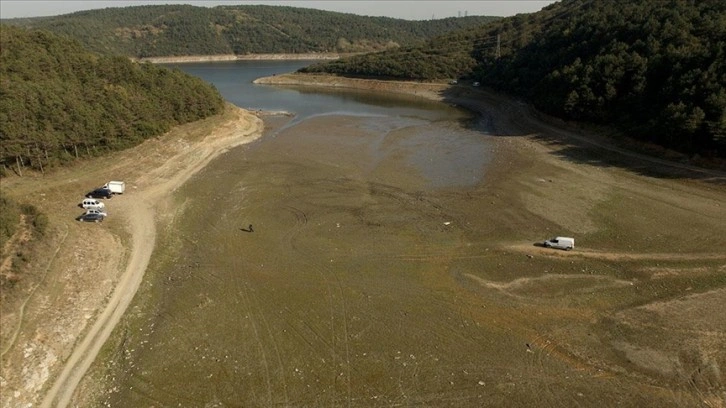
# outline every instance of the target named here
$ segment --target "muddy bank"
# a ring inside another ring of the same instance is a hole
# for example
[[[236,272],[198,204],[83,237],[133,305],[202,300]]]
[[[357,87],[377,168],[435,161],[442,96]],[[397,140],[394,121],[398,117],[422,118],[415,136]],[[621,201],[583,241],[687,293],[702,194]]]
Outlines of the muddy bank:
[[[277,75],[269,77],[260,78],[252,82],[257,84],[296,86],[326,87],[344,89],[354,89],[385,92],[404,94],[417,96],[433,100],[439,101],[443,99],[442,93],[451,86],[442,82],[434,82],[426,83],[410,81],[401,81],[366,79],[350,78],[331,75],[317,74],[290,73],[290,74]]]
[[[462,107],[482,116],[485,121],[493,123],[495,116],[506,123],[505,127],[516,127],[528,134],[554,136],[554,139],[608,151],[620,157],[615,161],[620,165],[627,167],[642,167],[641,162],[648,162],[648,174],[669,177],[674,176],[707,180],[726,186],[726,161],[712,158],[689,157],[684,154],[651,145],[623,135],[613,128],[576,122],[570,122],[542,113],[526,102],[515,97],[493,91],[485,87],[473,87],[468,83],[451,84],[445,81],[421,82],[350,78],[326,74],[309,74],[296,72],[257,79],[253,83],[294,87],[350,89],[411,95]],[[530,143],[530,139],[520,139],[519,142]]]

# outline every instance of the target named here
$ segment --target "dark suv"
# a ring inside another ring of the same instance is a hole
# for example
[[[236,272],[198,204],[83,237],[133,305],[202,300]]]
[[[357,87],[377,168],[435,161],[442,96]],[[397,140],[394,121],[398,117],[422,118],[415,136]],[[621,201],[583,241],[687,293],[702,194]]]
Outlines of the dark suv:
[[[103,221],[105,217],[102,213],[85,213],[76,218],[78,221],[89,222],[94,222],[98,223]]]
[[[112,198],[112,193],[110,189],[106,188],[98,188],[86,194],[85,198],[104,198],[108,199]]]

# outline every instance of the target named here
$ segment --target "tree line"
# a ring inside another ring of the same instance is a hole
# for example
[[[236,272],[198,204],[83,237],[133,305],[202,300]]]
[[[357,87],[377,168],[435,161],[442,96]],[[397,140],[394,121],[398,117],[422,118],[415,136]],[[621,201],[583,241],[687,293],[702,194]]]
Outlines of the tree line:
[[[425,79],[467,78],[500,90],[527,98],[540,110],[567,119],[614,126],[630,137],[686,153],[726,158],[726,2],[719,0],[611,0],[563,0],[534,13],[506,18],[481,27],[441,36],[422,45],[371,55],[358,56],[305,68],[307,72],[325,72],[353,76]]]
[[[91,51],[103,54],[115,54],[139,58],[148,57],[227,54],[276,53],[369,52],[421,43],[427,39],[450,32],[479,26],[498,19],[498,17],[473,16],[422,21],[413,21],[381,17],[371,17],[295,7],[256,5],[197,7],[189,5],[151,5],[83,11],[59,16],[3,20],[4,23],[29,28],[46,30],[76,39]]]
[[[133,62],[126,57],[102,56],[88,52],[77,42],[62,38],[48,32],[27,30],[3,25],[0,40],[0,162],[3,172],[12,171],[20,173],[26,168],[43,171],[47,168],[83,157],[94,156],[133,146],[148,138],[162,134],[173,126],[198,120],[222,112],[224,100],[215,88],[201,80],[181,72],[145,63],[141,64]]]

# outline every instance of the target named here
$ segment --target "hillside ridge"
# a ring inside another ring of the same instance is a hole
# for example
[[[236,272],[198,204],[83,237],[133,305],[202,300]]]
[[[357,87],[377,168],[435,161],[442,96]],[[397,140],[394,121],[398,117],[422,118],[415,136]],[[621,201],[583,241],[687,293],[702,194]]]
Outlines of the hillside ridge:
[[[373,52],[419,44],[430,38],[462,29],[480,26],[500,18],[489,16],[455,17],[435,20],[413,21],[383,17],[374,17],[295,7],[256,5],[201,7],[186,5],[144,5],[83,11],[59,16],[3,20],[3,23],[33,29],[42,29],[75,39],[92,51],[104,54],[115,54],[138,58],[155,57],[175,57],[189,55],[243,55],[247,54],[348,53]]]

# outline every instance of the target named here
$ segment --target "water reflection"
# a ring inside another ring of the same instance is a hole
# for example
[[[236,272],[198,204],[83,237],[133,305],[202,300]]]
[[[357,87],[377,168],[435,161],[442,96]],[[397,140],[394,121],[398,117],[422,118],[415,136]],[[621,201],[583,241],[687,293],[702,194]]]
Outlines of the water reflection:
[[[490,157],[487,144],[482,137],[482,129],[470,130],[471,117],[468,112],[442,103],[410,95],[380,93],[382,92],[332,88],[314,88],[302,86],[274,86],[253,84],[254,79],[294,71],[309,64],[313,61],[237,61],[218,63],[180,64],[176,67],[212,83],[226,99],[244,108],[291,112],[293,119],[267,137],[276,137],[281,132],[290,130],[310,119],[338,116],[356,118],[349,124],[365,131],[369,135],[364,147],[358,146],[371,160],[365,165],[372,170],[387,160],[405,160],[405,164],[424,178],[428,187],[435,188],[470,186],[480,181]],[[352,142],[344,132],[330,136],[325,128],[311,136],[301,131],[296,137],[303,137],[307,144],[334,143],[342,147]]]

